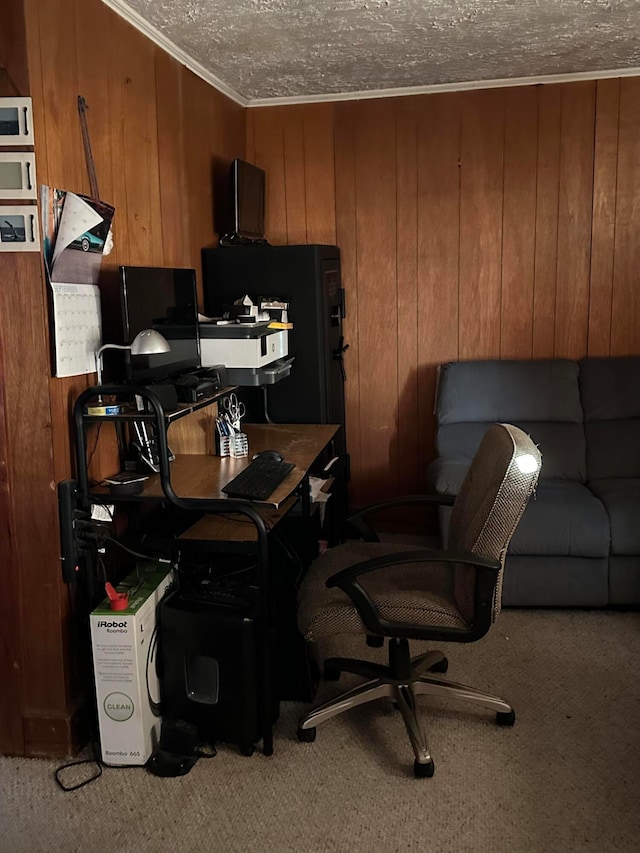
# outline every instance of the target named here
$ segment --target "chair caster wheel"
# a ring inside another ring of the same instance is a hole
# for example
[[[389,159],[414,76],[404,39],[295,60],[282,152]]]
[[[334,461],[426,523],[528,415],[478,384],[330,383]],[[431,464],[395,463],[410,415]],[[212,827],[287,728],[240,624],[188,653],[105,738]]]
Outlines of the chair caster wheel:
[[[439,673],[447,673],[448,669],[448,660],[445,656],[442,660],[430,667],[430,672]]]
[[[429,778],[434,775],[435,767],[433,760],[425,763],[421,763],[416,760],[414,762],[414,776],[417,778]]]
[[[300,742],[314,742],[316,738],[316,728],[302,729],[300,726],[297,731],[297,737]]]
[[[496,712],[496,722],[499,726],[508,727],[513,726],[515,722],[515,713],[513,710],[509,712]]]
[[[255,747],[252,743],[247,745],[240,745],[239,749],[241,754],[244,756],[252,756],[255,751]]]

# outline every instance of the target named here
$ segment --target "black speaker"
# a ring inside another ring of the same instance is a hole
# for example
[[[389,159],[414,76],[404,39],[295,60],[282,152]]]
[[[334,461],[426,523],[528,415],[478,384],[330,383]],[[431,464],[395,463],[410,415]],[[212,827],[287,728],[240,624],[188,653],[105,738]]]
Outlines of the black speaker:
[[[178,589],[162,602],[160,610],[160,644],[164,717],[184,720],[197,725],[200,737],[213,744],[218,740],[236,744],[249,755],[261,736],[260,727],[261,714],[259,708],[256,622],[246,602],[240,599],[227,605],[214,601],[184,598]]]
[[[146,386],[146,389],[154,394],[158,398],[161,405],[165,411],[170,411],[176,409],[179,401],[176,387],[171,383],[158,383]]]

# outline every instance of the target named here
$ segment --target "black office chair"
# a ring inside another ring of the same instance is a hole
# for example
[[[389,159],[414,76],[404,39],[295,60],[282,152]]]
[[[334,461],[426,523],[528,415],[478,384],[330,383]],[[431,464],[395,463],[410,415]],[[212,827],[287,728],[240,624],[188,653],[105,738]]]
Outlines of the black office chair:
[[[489,426],[453,505],[447,550],[438,551],[379,542],[366,517],[378,510],[405,503],[413,504],[432,500],[428,495],[403,498],[363,510],[350,520],[366,541],[352,541],[329,550],[313,562],[298,594],[298,624],[303,635],[311,642],[336,634],[365,634],[370,645],[381,645],[388,638],[388,666],[349,658],[330,658],[325,661],[325,678],[334,679],[343,671],[363,676],[369,680],[310,712],[299,722],[298,737],[304,741],[314,741],[316,726],[351,708],[387,696],[399,706],[415,755],[414,772],[417,777],[433,776],[434,769],[425,734],[416,717],[416,695],[458,698],[494,710],[499,725],[513,725],[516,713],[507,701],[472,688],[431,677],[428,672],[447,672],[447,659],[441,651],[429,651],[411,660],[408,639],[469,643],[484,637],[500,611],[504,558],[509,542],[538,479],[542,456],[530,438],[518,428],[504,423]]]

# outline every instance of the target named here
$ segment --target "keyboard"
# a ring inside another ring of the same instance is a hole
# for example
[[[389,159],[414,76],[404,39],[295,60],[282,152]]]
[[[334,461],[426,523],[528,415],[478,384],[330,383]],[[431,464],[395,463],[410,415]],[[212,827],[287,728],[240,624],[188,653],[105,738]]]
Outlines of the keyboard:
[[[259,501],[267,499],[280,484],[294,467],[293,463],[262,458],[253,459],[253,461],[234,478],[223,487],[222,491],[230,497],[236,497]]]

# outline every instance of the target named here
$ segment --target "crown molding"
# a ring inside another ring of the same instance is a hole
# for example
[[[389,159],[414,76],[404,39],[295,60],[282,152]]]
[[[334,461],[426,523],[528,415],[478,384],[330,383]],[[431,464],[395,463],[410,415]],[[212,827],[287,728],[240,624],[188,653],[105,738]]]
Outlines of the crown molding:
[[[158,46],[204,81],[241,106],[251,108],[387,98],[403,97],[416,95],[498,88],[530,86],[615,78],[640,76],[640,68],[632,68],[538,76],[449,83],[420,86],[325,94],[261,98],[247,98],[213,74],[170,40],[159,30],[121,0],[101,0],[109,7]]]
[[[170,40],[159,30],[121,0],[102,0],[102,2],[172,57],[217,90],[238,104],[246,108],[249,104],[249,100],[209,71]]]
[[[640,76],[640,68],[631,68],[593,72],[578,72],[569,74],[547,75],[531,77],[487,80],[449,83],[410,87],[337,93],[333,94],[267,98],[263,99],[248,99],[246,104],[249,108],[342,101],[401,97],[448,92],[456,92],[482,89],[516,87],[563,83],[590,80]]]

